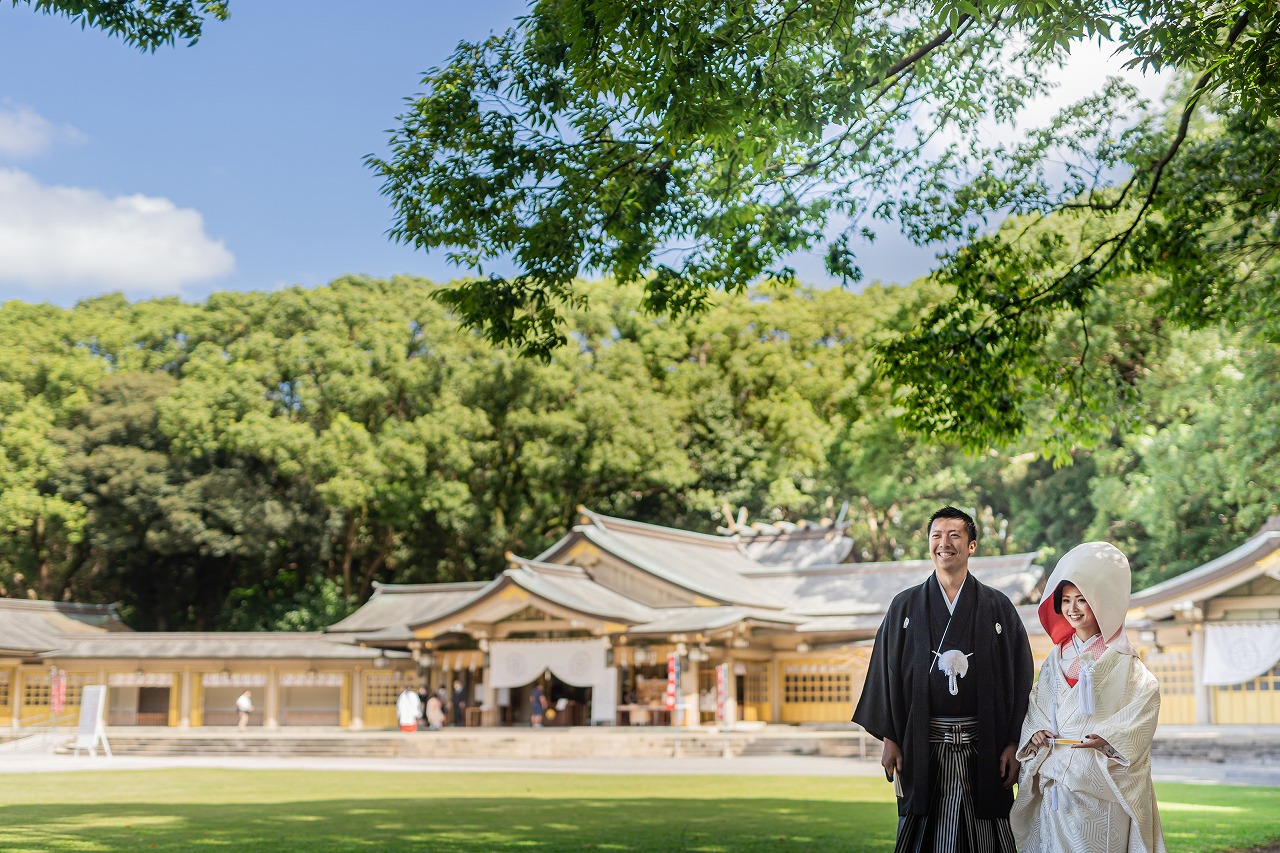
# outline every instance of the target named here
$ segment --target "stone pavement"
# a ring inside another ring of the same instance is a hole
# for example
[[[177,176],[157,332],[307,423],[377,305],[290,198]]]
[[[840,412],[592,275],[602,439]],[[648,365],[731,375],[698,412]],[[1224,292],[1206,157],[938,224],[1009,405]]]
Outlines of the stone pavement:
[[[461,772],[602,774],[615,775],[757,775],[845,777],[881,775],[882,771],[876,760],[797,755],[745,756],[730,758],[608,758],[516,760],[471,759],[364,758],[210,755],[172,756],[82,756],[26,753],[0,756],[0,773],[76,772],[90,770],[126,770],[181,767],[196,768],[356,770],[383,772],[434,773]],[[1169,761],[1158,759],[1153,761],[1153,776],[1159,781],[1268,786],[1280,787],[1280,763],[1239,764],[1209,761]]]

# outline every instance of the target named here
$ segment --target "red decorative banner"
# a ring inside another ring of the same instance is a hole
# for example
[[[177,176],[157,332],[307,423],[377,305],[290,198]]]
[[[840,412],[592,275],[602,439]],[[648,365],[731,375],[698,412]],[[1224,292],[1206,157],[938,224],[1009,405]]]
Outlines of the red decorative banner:
[[[665,706],[668,711],[674,711],[676,707],[680,671],[679,658],[677,652],[670,652],[667,659],[667,671],[668,679],[665,697]]]
[[[65,709],[66,701],[66,676],[65,671],[54,667],[51,673],[50,697],[51,701],[51,713],[55,716],[61,715]]]

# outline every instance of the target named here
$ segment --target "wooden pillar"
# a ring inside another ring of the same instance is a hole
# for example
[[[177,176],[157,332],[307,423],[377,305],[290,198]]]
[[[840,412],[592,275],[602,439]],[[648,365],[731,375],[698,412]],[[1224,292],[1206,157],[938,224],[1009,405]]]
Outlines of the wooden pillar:
[[[682,674],[681,687],[683,694],[682,698],[684,705],[683,724],[695,726],[700,725],[700,695],[699,691],[700,673],[700,662],[690,656],[688,660],[688,674]]]
[[[769,722],[777,724],[782,721],[782,706],[783,690],[782,665],[775,653],[770,659],[767,670],[769,674],[770,718]]]
[[[352,686],[350,691],[351,709],[351,718],[350,729],[359,730],[363,728],[364,690],[363,670],[360,666],[356,666],[352,678]]]
[[[16,730],[21,722],[22,715],[26,709],[23,700],[23,695],[25,692],[25,684],[28,673],[26,666],[20,664],[15,671],[15,675],[13,713],[13,725]]]
[[[181,674],[179,686],[180,698],[178,727],[184,729],[191,728],[192,692],[192,673],[189,667],[184,667]]]
[[[279,728],[280,709],[279,704],[280,696],[278,672],[276,666],[269,666],[266,690],[264,714],[264,728],[271,729]]]
[[[497,691],[491,682],[491,667],[486,666],[480,670],[483,688],[481,725],[497,725],[498,718],[497,699]]]
[[[10,698],[11,728],[17,730],[19,726],[20,716],[21,666],[20,664],[10,671]]]
[[[1195,719],[1197,725],[1213,725],[1214,717],[1211,688],[1204,683],[1205,651],[1205,629],[1202,615],[1199,615],[1191,628],[1193,681],[1195,694]]]

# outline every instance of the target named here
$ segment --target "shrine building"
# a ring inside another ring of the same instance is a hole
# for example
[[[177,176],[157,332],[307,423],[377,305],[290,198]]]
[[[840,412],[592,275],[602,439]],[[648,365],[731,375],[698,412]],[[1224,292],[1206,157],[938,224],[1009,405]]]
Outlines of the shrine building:
[[[876,630],[894,594],[929,577],[931,561],[853,562],[854,543],[843,524],[734,525],[718,534],[704,534],[613,518],[582,509],[577,523],[562,539],[534,558],[509,555],[506,570],[487,582],[377,586],[368,603],[322,633],[133,632],[110,606],[0,599],[0,726],[18,727],[51,715],[56,683],[64,685],[66,711],[73,712],[83,685],[108,685],[107,725],[193,728],[234,725],[234,697],[249,689],[256,699],[251,725],[267,727],[317,726],[356,729],[393,727],[396,698],[405,687],[463,695],[467,706],[463,724],[481,726],[528,725],[535,684],[550,698],[554,725],[696,725],[716,718],[716,665],[726,664],[725,717],[746,723],[847,724],[860,691]],[[1130,637],[1162,683],[1162,723],[1280,723],[1280,518],[1218,560],[1133,596]],[[1035,553],[972,557],[970,570],[1019,605],[1038,660],[1050,649],[1034,613],[1044,573]],[[680,662],[677,712],[664,702],[670,655]]]

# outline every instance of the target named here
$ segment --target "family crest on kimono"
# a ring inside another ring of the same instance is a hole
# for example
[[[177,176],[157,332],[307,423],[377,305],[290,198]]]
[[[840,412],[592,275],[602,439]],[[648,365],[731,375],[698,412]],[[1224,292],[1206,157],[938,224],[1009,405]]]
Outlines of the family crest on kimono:
[[[1010,821],[1020,849],[1027,853],[1162,853],[1165,849],[1151,776],[1150,751],[1160,705],[1158,684],[1126,640],[1124,623],[1131,591],[1131,571],[1126,557],[1110,543],[1092,542],[1075,547],[1061,559],[1045,585],[1045,595],[1038,608],[1041,623],[1055,644],[1035,685],[1019,742],[1019,757],[1023,762],[1018,794]]]
[[[1015,844],[1008,819],[1018,770],[1016,752],[1032,681],[1033,665],[1027,634],[1014,606],[1004,594],[981,583],[967,571],[969,558],[976,552],[978,533],[973,519],[961,510],[946,506],[931,517],[928,528],[930,556],[936,571],[923,583],[899,593],[888,608],[875,640],[864,689],[852,719],[884,743],[882,766],[898,790],[899,823],[896,852],[1013,853]]]

